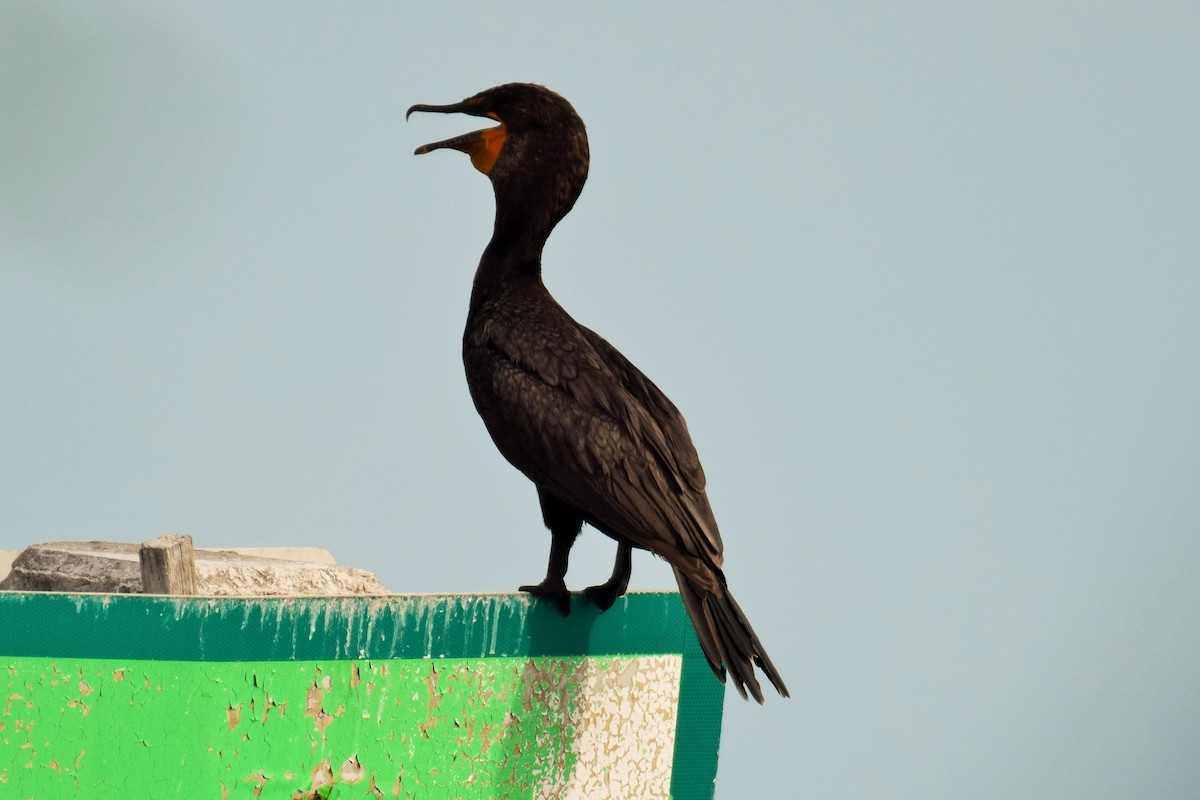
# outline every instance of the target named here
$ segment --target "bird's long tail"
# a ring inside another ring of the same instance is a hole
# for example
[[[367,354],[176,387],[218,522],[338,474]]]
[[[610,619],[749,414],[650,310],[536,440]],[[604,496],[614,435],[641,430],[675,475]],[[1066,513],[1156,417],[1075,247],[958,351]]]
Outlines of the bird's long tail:
[[[719,680],[725,684],[727,671],[731,677],[735,688],[744,699],[748,693],[761,705],[765,700],[754,670],[756,664],[781,696],[790,697],[789,692],[743,612],[727,588],[724,575],[717,570],[717,591],[713,592],[696,584],[688,576],[676,569],[675,573],[683,601],[709,665]]]

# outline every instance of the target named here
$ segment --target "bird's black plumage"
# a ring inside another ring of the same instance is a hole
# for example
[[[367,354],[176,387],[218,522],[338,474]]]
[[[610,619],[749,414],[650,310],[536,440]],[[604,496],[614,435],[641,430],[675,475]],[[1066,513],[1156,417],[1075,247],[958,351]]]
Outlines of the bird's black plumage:
[[[552,229],[573,206],[586,180],[590,156],[584,124],[564,97],[532,84],[506,84],[447,106],[415,105],[409,110],[467,114],[495,119],[500,125],[418,148],[418,154],[441,148],[461,149],[490,178],[497,198],[494,232],[476,271],[463,343],[463,358],[472,400],[501,454],[536,485],[545,523],[552,535],[549,569],[542,583],[521,588],[569,608],[565,577],[569,550],[585,521],[619,542],[615,569],[609,581],[585,592],[605,610],[627,589],[633,548],[649,550],[672,564],[687,611],[711,668],[723,682],[728,670],[739,693],[764,700],[753,668],[756,664],[784,697],[789,692],[731,593],[722,572],[723,544],[705,492],[705,476],[683,418],[672,402],[612,345],[573,319],[551,296],[541,281],[541,250]]]

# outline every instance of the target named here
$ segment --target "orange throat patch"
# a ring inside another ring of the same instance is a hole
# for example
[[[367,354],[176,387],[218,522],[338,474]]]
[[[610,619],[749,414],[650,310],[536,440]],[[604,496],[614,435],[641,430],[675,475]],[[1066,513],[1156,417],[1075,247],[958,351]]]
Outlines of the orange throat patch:
[[[485,175],[489,174],[495,163],[506,139],[506,130],[503,124],[496,127],[480,131],[478,138],[470,145],[468,152],[473,166]]]

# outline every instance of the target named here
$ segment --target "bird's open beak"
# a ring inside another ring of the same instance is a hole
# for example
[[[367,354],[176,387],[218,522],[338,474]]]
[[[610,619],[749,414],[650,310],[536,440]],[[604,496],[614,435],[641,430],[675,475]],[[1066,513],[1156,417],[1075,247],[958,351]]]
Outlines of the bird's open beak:
[[[502,121],[499,126],[476,131],[418,147],[414,154],[419,155],[446,148],[468,153],[474,166],[485,175],[490,172],[503,146],[506,136],[506,131]],[[488,117],[500,121],[494,113],[482,111],[477,103],[468,101],[446,105],[416,104],[409,108],[406,114],[406,120],[413,112],[454,113],[463,113],[475,116]]]

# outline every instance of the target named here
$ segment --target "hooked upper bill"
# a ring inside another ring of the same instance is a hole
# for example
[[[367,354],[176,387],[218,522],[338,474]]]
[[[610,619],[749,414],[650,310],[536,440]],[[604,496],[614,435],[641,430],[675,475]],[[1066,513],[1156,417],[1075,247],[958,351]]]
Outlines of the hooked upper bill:
[[[416,156],[440,149],[453,149],[469,154],[473,166],[485,175],[489,174],[503,147],[507,134],[504,124],[494,113],[483,111],[479,101],[469,99],[458,103],[443,105],[415,104],[406,111],[406,120],[415,112],[448,113],[462,113],[494,119],[501,124],[496,127],[483,129],[420,146],[413,152]]]

